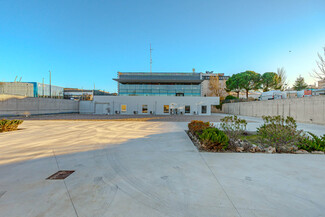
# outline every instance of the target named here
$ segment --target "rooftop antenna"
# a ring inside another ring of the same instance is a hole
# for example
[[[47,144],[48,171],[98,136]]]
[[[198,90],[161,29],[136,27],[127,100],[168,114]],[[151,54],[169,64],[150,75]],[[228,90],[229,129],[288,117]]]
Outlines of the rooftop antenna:
[[[21,76],[18,82],[21,82],[22,78]]]
[[[152,73],[152,53],[151,42],[150,45],[150,73]]]
[[[15,83],[18,77],[17,75],[14,80]]]
[[[94,88],[92,92],[92,99],[94,99],[95,87],[95,82],[94,84]]]

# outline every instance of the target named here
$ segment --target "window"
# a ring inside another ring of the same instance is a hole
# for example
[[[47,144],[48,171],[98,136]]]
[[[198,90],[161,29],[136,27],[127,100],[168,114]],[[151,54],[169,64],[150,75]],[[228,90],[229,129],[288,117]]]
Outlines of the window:
[[[186,105],[185,108],[185,113],[190,113],[190,105]]]
[[[169,105],[164,105],[164,113],[169,113]]]
[[[148,113],[148,105],[142,105],[142,113]]]
[[[126,112],[127,110],[127,105],[121,105],[121,112]]]
[[[176,93],[176,96],[184,96],[184,93]]]
[[[206,105],[202,105],[201,109],[201,113],[204,114],[208,113],[207,112],[207,106]]]

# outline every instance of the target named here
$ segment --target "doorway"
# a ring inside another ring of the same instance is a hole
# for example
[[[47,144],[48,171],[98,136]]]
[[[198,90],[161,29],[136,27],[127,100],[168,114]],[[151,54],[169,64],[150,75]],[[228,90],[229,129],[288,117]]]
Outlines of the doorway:
[[[108,103],[96,103],[95,106],[95,114],[110,114],[110,104]]]
[[[201,108],[201,114],[206,114],[207,112],[207,106],[206,105],[202,105]]]

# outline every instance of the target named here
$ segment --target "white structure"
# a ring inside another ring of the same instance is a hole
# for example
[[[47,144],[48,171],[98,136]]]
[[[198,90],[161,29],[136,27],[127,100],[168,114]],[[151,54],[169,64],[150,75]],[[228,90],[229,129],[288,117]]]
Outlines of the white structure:
[[[321,88],[325,88],[325,79],[323,80],[318,81],[318,88],[323,89]]]
[[[183,115],[196,115],[194,114],[203,115],[211,115],[211,106],[220,104],[219,97],[191,97],[169,96],[94,96],[93,101],[80,101],[80,113],[89,114],[138,114],[149,115],[147,114],[166,115],[174,114]]]
[[[34,97],[34,86],[32,83],[16,82],[0,82],[0,94],[14,95],[21,96],[30,97]]]
[[[313,95],[316,95],[317,91],[319,92],[318,93],[323,93],[320,91],[316,90],[313,91],[309,90],[293,91],[289,91],[271,90],[273,91],[263,92],[259,98],[260,101],[269,100],[279,99],[296,98],[308,97],[312,95],[310,94],[313,93]],[[319,95],[321,95],[322,94],[318,94]]]
[[[312,95],[318,96],[321,95],[325,95],[325,88],[323,89],[321,89],[313,90]]]
[[[286,93],[282,91],[278,90],[273,90],[271,91],[263,92],[260,96],[259,98],[261,101],[266,100],[283,99],[287,98],[286,95]]]
[[[13,95],[29,97],[44,97],[48,98],[51,96],[51,98],[63,98],[63,92],[64,88],[62,87],[51,85],[35,82],[0,82],[0,94]],[[51,94],[50,93],[51,90]]]

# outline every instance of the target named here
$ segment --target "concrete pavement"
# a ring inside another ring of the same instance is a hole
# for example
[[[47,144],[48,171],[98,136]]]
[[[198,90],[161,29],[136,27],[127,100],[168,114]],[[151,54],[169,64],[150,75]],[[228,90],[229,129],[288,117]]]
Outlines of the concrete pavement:
[[[125,216],[139,217],[188,216],[192,217],[239,216],[243,217],[258,216],[324,216],[325,204],[325,178],[325,155],[307,155],[227,153],[210,153],[198,152],[184,131],[185,123],[161,122],[135,122],[41,121],[26,121],[22,126],[23,130],[0,134],[0,217],[19,216],[110,216],[114,217]],[[49,176],[60,169],[75,170],[66,180],[45,180]]]

